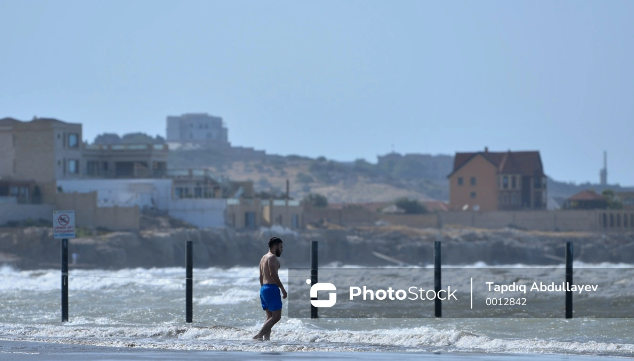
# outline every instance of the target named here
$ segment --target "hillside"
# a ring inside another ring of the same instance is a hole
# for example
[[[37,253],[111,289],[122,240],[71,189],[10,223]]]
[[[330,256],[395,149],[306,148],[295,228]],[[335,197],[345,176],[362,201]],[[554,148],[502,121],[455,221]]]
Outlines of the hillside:
[[[390,153],[379,157],[377,163],[370,163],[364,160],[357,160],[353,162],[340,162],[320,157],[316,159],[293,155],[289,156],[265,155],[258,158],[222,153],[212,150],[171,150],[168,167],[174,169],[197,168],[207,168],[219,175],[226,176],[235,181],[252,180],[256,191],[278,194],[285,192],[285,181],[289,179],[291,198],[300,199],[309,193],[318,193],[326,196],[330,203],[388,202],[400,197],[407,197],[421,200],[432,199],[449,201],[449,190],[447,176],[453,169],[453,157],[445,155],[407,154]],[[634,190],[616,185],[603,186],[596,184],[576,184],[561,182],[548,178],[548,196],[566,198],[584,189],[593,189],[600,193],[603,189],[611,189],[616,192]]]
[[[361,160],[349,163],[338,162],[321,157],[317,159],[295,156],[282,157],[269,155],[262,159],[238,160],[216,154],[210,151],[195,150],[197,151],[174,151],[170,153],[169,168],[207,168],[220,175],[226,176],[233,180],[253,180],[256,192],[263,191],[276,194],[284,192],[287,178],[290,182],[290,193],[292,198],[300,199],[309,193],[318,193],[327,197],[330,203],[385,202],[393,201],[401,196],[423,200],[430,199],[448,200],[448,181],[435,175],[425,175],[425,164],[407,159],[386,164],[385,161],[374,164]],[[442,159],[442,163],[451,163],[446,159]]]

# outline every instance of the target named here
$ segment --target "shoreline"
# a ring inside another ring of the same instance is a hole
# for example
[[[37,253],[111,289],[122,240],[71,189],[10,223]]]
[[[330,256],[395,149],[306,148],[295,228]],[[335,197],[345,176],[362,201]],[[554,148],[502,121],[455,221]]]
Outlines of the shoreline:
[[[152,348],[115,347],[26,341],[0,340],[0,355],[5,355],[16,361],[27,360],[73,361],[78,360],[107,360],[130,361],[153,359],[154,360],[206,360],[215,358],[234,361],[253,360],[297,360],[301,361],[312,360],[364,360],[385,361],[397,358],[404,361],[425,359],[447,361],[478,360],[517,361],[533,361],[538,359],[542,361],[573,361],[612,360],[626,358],[621,356],[596,356],[565,354],[536,354],[457,352],[428,351],[398,352],[384,351],[380,352],[374,351],[327,352],[323,351],[289,352],[277,352],[223,351],[171,350]]]

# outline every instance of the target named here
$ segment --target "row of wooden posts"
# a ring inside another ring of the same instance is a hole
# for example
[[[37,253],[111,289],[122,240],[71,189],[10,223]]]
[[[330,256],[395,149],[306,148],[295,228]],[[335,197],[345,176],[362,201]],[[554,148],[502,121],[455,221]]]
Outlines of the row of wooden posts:
[[[192,323],[193,315],[193,241],[187,241],[186,246],[186,304],[185,309],[186,319],[186,323]],[[69,300],[68,295],[68,239],[62,239],[61,244],[61,308],[62,322],[68,321],[68,304]],[[441,241],[435,241],[434,248],[434,288],[437,295],[441,289]],[[573,285],[573,246],[572,242],[567,242],[565,254],[565,280],[568,285]],[[312,241],[310,250],[311,252],[311,269],[310,274],[311,286],[318,283],[318,241]],[[565,318],[569,319],[573,317],[573,305],[572,292],[568,287],[565,294]],[[442,317],[442,304],[440,299],[436,296],[435,301],[435,317]],[[311,305],[311,318],[318,318],[318,308]]]

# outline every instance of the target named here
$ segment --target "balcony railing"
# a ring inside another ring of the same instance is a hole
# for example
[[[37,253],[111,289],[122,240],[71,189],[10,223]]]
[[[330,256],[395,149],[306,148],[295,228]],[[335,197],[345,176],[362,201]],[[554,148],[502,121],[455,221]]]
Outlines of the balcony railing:
[[[125,150],[168,150],[167,144],[119,144],[109,145],[92,144],[84,146],[84,150],[101,150],[105,151],[112,150],[118,151]]]

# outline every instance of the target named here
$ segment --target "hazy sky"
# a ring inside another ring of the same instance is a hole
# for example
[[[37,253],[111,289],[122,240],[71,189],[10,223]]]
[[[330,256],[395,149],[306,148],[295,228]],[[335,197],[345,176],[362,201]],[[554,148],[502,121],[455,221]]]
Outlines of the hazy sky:
[[[165,136],[165,116],[193,112],[205,112],[225,118],[232,144],[263,149],[270,153],[321,156],[344,161],[362,158],[375,163],[377,155],[394,150],[403,153],[453,154],[457,151],[476,151],[488,146],[490,150],[540,150],[547,174],[561,181],[598,182],[603,150],[609,151],[609,182],[634,186],[634,1],[454,1],[450,2],[402,1],[139,1],[44,1],[0,0],[0,117],[10,116],[29,121],[34,115],[83,123],[84,139],[91,141],[101,132],[143,132]]]

